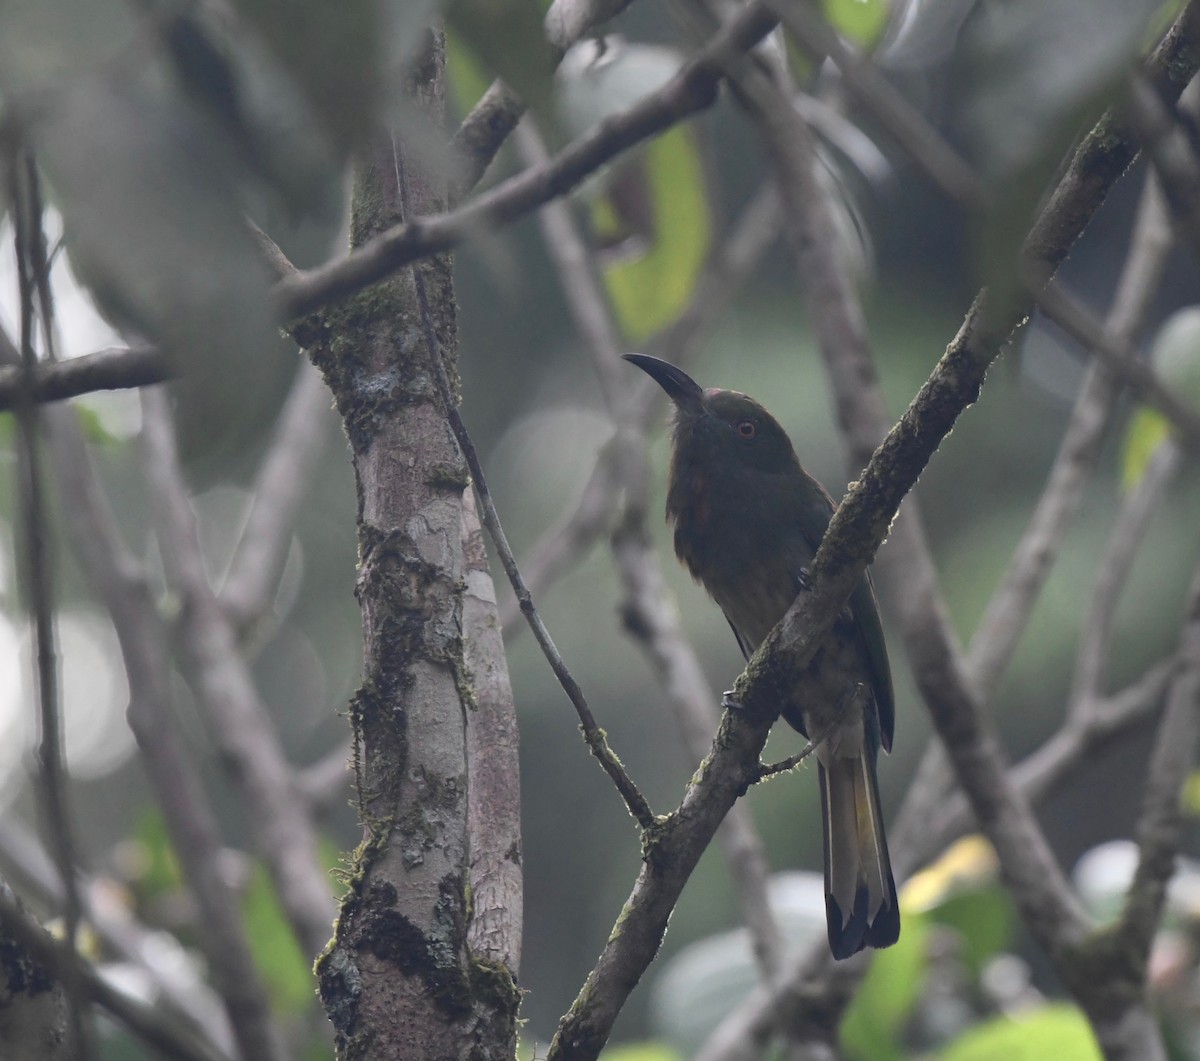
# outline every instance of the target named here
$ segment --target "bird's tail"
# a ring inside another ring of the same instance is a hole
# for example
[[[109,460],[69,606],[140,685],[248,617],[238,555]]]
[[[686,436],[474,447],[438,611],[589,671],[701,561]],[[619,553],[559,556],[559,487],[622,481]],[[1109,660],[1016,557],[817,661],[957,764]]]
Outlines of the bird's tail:
[[[835,959],[846,958],[866,947],[886,947],[896,942],[900,929],[899,909],[882,820],[873,753],[867,750],[853,757],[833,757],[820,763],[819,775],[822,800],[825,860],[825,891],[829,945]]]

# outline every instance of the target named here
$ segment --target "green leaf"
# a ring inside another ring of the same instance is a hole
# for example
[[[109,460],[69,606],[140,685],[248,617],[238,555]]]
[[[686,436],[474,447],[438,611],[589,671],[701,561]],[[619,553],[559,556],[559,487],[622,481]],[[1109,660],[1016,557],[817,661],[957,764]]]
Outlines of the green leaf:
[[[1156,410],[1144,406],[1136,409],[1129,421],[1123,443],[1121,465],[1121,485],[1126,492],[1136,486],[1144,474],[1151,458],[1161,443],[1170,436],[1170,426],[1165,417]]]
[[[876,44],[887,27],[891,7],[890,0],[824,0],[823,7],[826,19],[839,34],[849,38],[861,47],[868,50]]]
[[[687,305],[710,247],[711,229],[704,177],[699,154],[690,129],[677,126],[651,143],[645,151],[639,173],[646,202],[647,225],[639,234],[646,248],[638,257],[613,264],[604,269],[604,282],[621,326],[632,343],[643,340],[675,319]],[[612,199],[606,198],[594,204],[593,223],[601,233],[612,238],[621,235]]]
[[[87,442],[97,445],[108,445],[119,440],[105,428],[100,414],[93,408],[79,401],[71,403]]]
[[[1009,945],[1013,932],[1015,915],[1008,893],[1000,887],[994,886],[953,895],[930,912],[931,919],[956,929],[963,940],[963,958],[969,967],[977,976],[989,960]]]
[[[1053,1058],[1057,1061],[1100,1061],[1101,1055],[1090,1026],[1080,1011],[1068,1005],[1055,1005],[1043,1008],[1020,1018],[998,1018],[970,1030],[937,1055],[938,1061],[1042,1061],[1046,1058]]]
[[[536,106],[549,97],[554,71],[554,58],[545,38],[542,13],[532,0],[451,0],[446,13],[448,23],[453,29],[461,44],[477,56],[484,68],[501,78],[528,104]]]
[[[601,1061],[683,1061],[683,1054],[664,1043],[653,1041],[638,1042],[605,1049],[600,1055]]]
[[[301,948],[281,908],[275,890],[263,865],[255,863],[243,901],[243,912],[252,953],[266,983],[275,1008],[284,1013],[300,1013],[311,1007],[316,991],[316,982],[311,960]]]
[[[1193,771],[1189,776],[1184,786],[1181,799],[1181,803],[1185,813],[1192,817],[1200,817],[1200,771]]]
[[[156,808],[149,808],[141,814],[135,827],[132,840],[136,850],[135,856],[138,867],[135,880],[139,890],[145,898],[152,898],[177,889],[183,880],[171,845],[164,818]]]
[[[918,999],[923,987],[926,964],[926,945],[929,926],[928,918],[922,914],[906,914],[899,940],[894,946],[875,952],[870,969],[859,991],[847,1011],[840,1030],[841,1043],[847,1056],[872,1061],[898,1061],[905,1056],[899,1041],[901,1030]]]
[[[447,62],[447,83],[457,109],[464,115],[481,99],[490,84],[490,79],[476,56],[461,40],[456,32],[449,30],[446,36]]]

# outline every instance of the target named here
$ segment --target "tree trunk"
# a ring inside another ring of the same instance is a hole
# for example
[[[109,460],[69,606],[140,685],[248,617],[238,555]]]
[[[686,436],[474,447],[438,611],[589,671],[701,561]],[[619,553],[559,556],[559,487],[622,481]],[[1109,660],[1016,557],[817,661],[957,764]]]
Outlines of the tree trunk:
[[[431,371],[431,352],[416,295],[414,274],[407,270],[326,314],[329,339],[319,363],[332,389],[350,441],[357,486],[360,563],[356,591],[364,620],[364,680],[350,705],[359,803],[364,832],[332,943],[317,962],[322,999],[336,1030],[339,1059],[499,1058],[514,1055],[517,990],[504,964],[473,957],[466,939],[471,914],[466,719],[475,704],[464,656],[463,609],[467,573],[462,542],[463,496],[468,474],[448,427]],[[352,202],[352,243],[358,247],[401,218],[445,209],[445,177],[427,167],[393,135],[384,134],[358,167]],[[456,324],[450,259],[442,255],[419,266],[446,374],[457,382]],[[436,126],[443,108],[444,37],[433,31],[410,76],[410,97]]]

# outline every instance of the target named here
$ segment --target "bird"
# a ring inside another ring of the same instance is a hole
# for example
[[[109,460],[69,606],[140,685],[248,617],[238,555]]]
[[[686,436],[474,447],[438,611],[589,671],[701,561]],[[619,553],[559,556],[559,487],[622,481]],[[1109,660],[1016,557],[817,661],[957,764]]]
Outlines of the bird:
[[[666,506],[678,558],[721,608],[747,661],[808,584],[808,570],[836,507],[828,492],[803,469],[787,433],[759,402],[735,390],[703,389],[678,366],[646,354],[624,354],[624,358],[647,373],[666,393],[675,407]],[[822,807],[826,917],[830,951],[835,959],[845,959],[865,948],[889,947],[900,937],[900,915],[885,834],[876,773],[879,747],[891,752],[895,712],[891,673],[877,601],[869,572],[864,572],[829,634],[781,708],[787,723],[815,743]]]

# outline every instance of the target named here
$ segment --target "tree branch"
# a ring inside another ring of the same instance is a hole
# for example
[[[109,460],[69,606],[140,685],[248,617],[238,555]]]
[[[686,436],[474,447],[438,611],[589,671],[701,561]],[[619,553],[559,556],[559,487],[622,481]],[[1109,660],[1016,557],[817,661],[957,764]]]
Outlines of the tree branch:
[[[611,939],[555,1036],[549,1056],[591,1057],[599,1050],[624,999],[658,946],[667,913],[699,855],[690,845],[707,843],[718,819],[737,794],[737,778],[756,758],[792,671],[807,664],[883,538],[898,506],[960,413],[976,399],[986,368],[1030,310],[1028,299],[1016,298],[1000,305],[982,294],[928,380],[880,447],[836,513],[812,567],[812,591],[802,595],[751,660],[734,690],[744,709],[734,718],[727,712],[710,755],[686,791],[683,802],[654,839],[619,923],[623,929]],[[966,775],[981,820],[989,822],[1002,848],[1019,858],[1020,886],[1037,895],[1044,890],[1033,869],[1053,861],[1037,842],[1038,834],[1021,831],[1029,812],[997,767],[1001,760],[990,732],[980,722],[968,689],[944,660],[932,660],[924,676],[935,686],[934,716],[945,740],[959,752],[959,770]],[[1025,253],[1054,269],[1060,264],[1113,183],[1133,159],[1136,150],[1105,121],[1083,140],[1025,242]],[[1180,91],[1200,57],[1195,46],[1199,7],[1192,2],[1150,60]],[[1041,939],[1053,939],[1062,927],[1029,909]],[[1086,921],[1071,904],[1068,924],[1081,931]],[[976,779],[969,774],[978,765],[987,771]]]
[[[286,323],[371,284],[417,259],[451,249],[469,236],[508,223],[567,191],[616,155],[710,105],[715,99],[719,76],[717,61],[722,55],[747,50],[774,27],[774,18],[763,11],[759,0],[753,0],[731,24],[683,66],[674,78],[627,110],[610,117],[556,155],[549,166],[520,173],[451,212],[415,217],[379,234],[344,257],[276,283],[273,294],[280,317]]]
[[[1097,357],[1141,400],[1163,414],[1176,429],[1184,446],[1192,452],[1200,451],[1200,413],[1188,402],[1177,397],[1174,392],[1160,381],[1156,372],[1138,358],[1130,343],[1112,338],[1088,310],[1066,293],[1059,281],[1049,281],[1036,293],[1037,303],[1046,315]]]
[[[135,388],[165,380],[169,375],[166,361],[156,348],[113,348],[63,361],[39,363],[33,371],[28,386],[28,391],[35,402],[57,401],[96,391]],[[20,370],[14,367],[0,367],[0,412],[15,408],[21,388]]]
[[[153,1047],[167,1057],[187,1061],[230,1061],[229,1055],[218,1049],[196,1029],[181,1029],[160,1011],[155,1004],[143,1001],[116,988],[70,947],[57,941],[23,911],[8,888],[0,884],[0,933],[18,944],[36,962],[59,981],[75,980],[86,999],[102,1007],[139,1040]],[[77,1054],[63,1055],[77,1058]]]
[[[474,707],[467,715],[468,807],[472,911],[466,939],[473,953],[507,966],[515,977],[519,974],[523,924],[523,871],[521,822],[519,736],[514,699],[496,608],[496,594],[471,488],[463,493],[462,533],[467,583],[463,606],[464,663],[474,694]]]
[[[1087,711],[1089,704],[1103,693],[1104,668],[1110,657],[1112,631],[1119,598],[1153,516],[1164,499],[1169,485],[1180,467],[1181,454],[1174,442],[1166,441],[1154,454],[1140,480],[1121,505],[1104,553],[1096,567],[1097,575],[1083,613],[1084,617],[1069,703],[1071,713]]]
[[[451,150],[457,161],[449,193],[451,203],[457,202],[480,180],[502,145],[516,127],[525,111],[525,103],[498,78],[487,90],[460,125],[451,140]],[[627,7],[631,0],[554,0],[547,11],[544,23],[551,53],[555,66],[570,47],[600,25],[614,17]]]
[[[755,270],[763,255],[778,236],[778,203],[772,190],[760,191],[715,246],[698,279],[691,300],[682,313],[647,344],[648,351],[682,366],[693,360],[697,349],[708,336],[712,322],[722,313]],[[572,511],[540,537],[520,564],[532,593],[539,597],[555,580],[584,556],[600,535],[611,531],[615,507],[617,442],[615,437],[602,447],[587,482]],[[652,380],[639,378],[632,385],[633,420],[645,431],[661,414],[663,392]],[[518,630],[519,609],[514,598],[509,598],[501,609],[501,619],[507,638]]]
[[[52,302],[47,286],[42,210],[33,161],[15,144],[10,147],[8,178],[16,254],[20,325],[21,392],[17,406],[18,435],[17,460],[22,572],[34,645],[34,665],[40,737],[37,755],[44,817],[54,859],[64,887],[67,945],[76,949],[82,909],[76,873],[76,844],[68,801],[68,782],[59,687],[59,667],[51,576],[53,535],[47,520],[42,463],[41,416],[29,393],[37,360],[35,352],[35,300],[41,308],[47,355],[52,352],[50,339],[53,334]],[[68,1005],[69,1050],[85,1061],[95,1057],[92,1025],[71,965],[65,970],[62,982]]]
[[[194,521],[178,464],[167,396],[160,390],[142,391],[144,441],[148,478],[158,510],[157,535],[169,583],[181,599],[177,645],[215,745],[244,806],[259,849],[278,894],[282,908],[306,956],[316,956],[327,942],[335,913],[332,888],[321,867],[315,833],[272,724],[238,648],[234,633],[208,582],[195,533]]]
[[[647,492],[645,425],[640,422],[632,400],[640,378],[621,368],[622,340],[608,300],[599,282],[596,265],[564,201],[547,203],[540,215],[546,249],[554,262],[571,313],[588,350],[618,435],[607,448],[615,474],[606,506],[610,511],[623,501],[624,512],[610,544],[625,596],[622,608],[624,626],[651,661],[670,704],[688,754],[698,762],[705,753],[718,720],[715,697],[685,634],[646,529]],[[769,905],[766,880],[768,868],[764,848],[746,806],[734,805],[717,835],[762,976],[769,981],[778,974],[782,958],[780,931]],[[526,165],[542,165],[547,157],[540,137],[528,118],[518,131],[518,144]]]
[[[1200,728],[1200,566],[1194,574],[1177,656],[1177,669],[1168,694],[1166,711],[1145,774],[1147,780],[1136,830],[1139,859],[1115,936],[1119,953],[1133,952],[1131,957],[1139,974],[1144,968],[1161,919],[1168,884],[1174,872],[1185,825],[1181,796],[1183,787],[1194,767]]]
[[[1190,246],[1194,257],[1200,258],[1200,164],[1188,135],[1152,86],[1140,77],[1134,77],[1126,110],[1128,119],[1138,135],[1163,183],[1173,214]]]
[[[154,1005],[185,1036],[197,1035],[209,1044],[208,1049],[216,1055],[229,1056],[235,1045],[220,999],[204,981],[194,962],[189,962],[182,943],[165,941],[163,932],[143,925],[123,901],[111,902],[112,881],[85,877],[80,880],[84,917],[106,950],[134,968],[150,985],[148,1003]],[[13,814],[0,821],[0,873],[32,908],[54,913],[63,907],[63,888],[52,863],[35,836]]]
[[[95,474],[72,412],[64,407],[46,410],[48,435],[61,495],[74,513],[66,527],[83,568],[108,609],[121,646],[130,692],[128,720],[137,740],[146,772],[156,796],[189,889],[195,897],[205,929],[200,941],[218,991],[226,1007],[240,1051],[247,1057],[281,1061],[286,1057],[281,1035],[272,1020],[266,990],[257,970],[241,918],[238,896],[220,871],[222,844],[216,818],[195,767],[181,742],[174,715],[166,635],[140,564],[126,549]],[[8,340],[0,332],[0,347]]]
[[[1115,373],[1099,361],[1089,368],[1044,488],[1028,524],[971,640],[969,667],[984,700],[990,700],[1007,669],[1097,463],[1104,434],[1114,408],[1118,391]],[[1117,343],[1132,343],[1140,330],[1149,303],[1158,286],[1174,241],[1159,184],[1151,174],[1144,184],[1129,249],[1104,329]]]
[[[829,25],[809,0],[770,0],[768,5],[803,49],[818,61],[828,58],[837,66],[851,95],[878,120],[885,131],[945,195],[965,208],[980,209],[987,205],[988,196],[980,180],[969,166],[887,80],[872,63],[854,52]]]
[[[317,369],[305,359],[301,359],[287,399],[279,415],[271,441],[256,478],[251,507],[234,552],[220,592],[220,603],[230,622],[243,632],[269,610],[284,570],[298,511],[308,493],[312,472],[326,444],[331,396]]]

